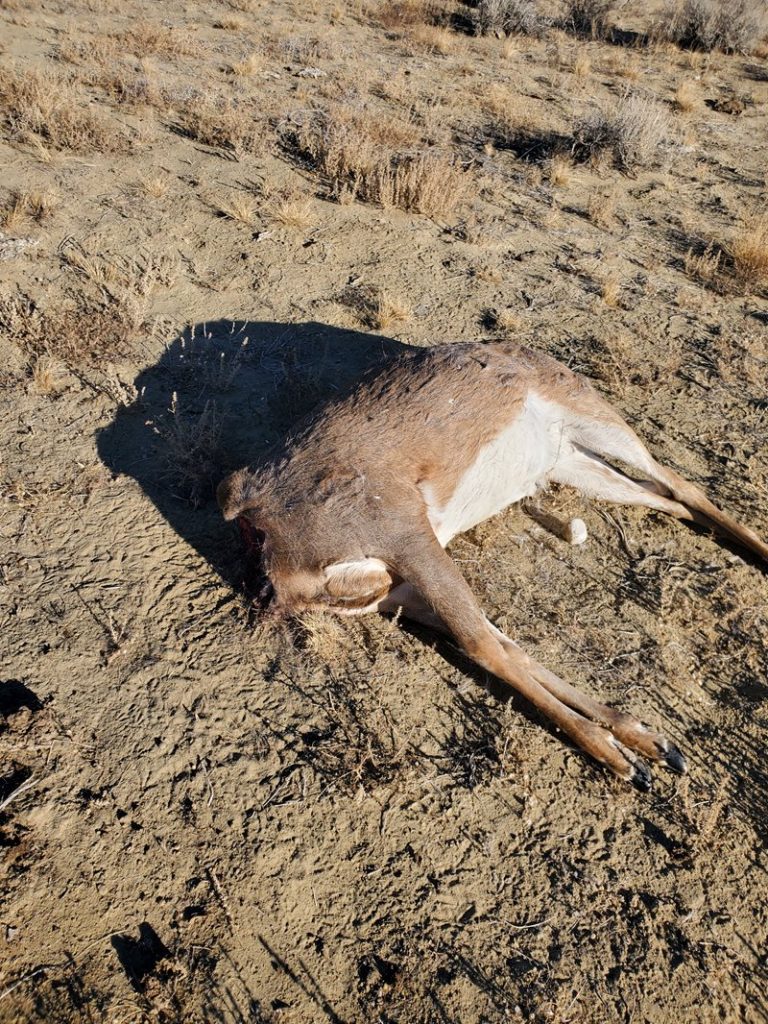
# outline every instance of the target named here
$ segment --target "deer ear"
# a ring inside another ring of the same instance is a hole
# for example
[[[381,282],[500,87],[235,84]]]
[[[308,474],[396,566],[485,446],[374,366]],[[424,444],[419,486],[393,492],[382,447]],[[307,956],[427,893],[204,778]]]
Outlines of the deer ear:
[[[226,521],[235,520],[248,506],[249,500],[249,475],[244,468],[231,474],[222,480],[217,487],[217,500],[223,516]]]
[[[368,558],[354,561],[335,563],[325,569],[325,590],[333,597],[348,597],[353,595],[373,593],[390,587],[393,581],[385,564],[376,558]]]

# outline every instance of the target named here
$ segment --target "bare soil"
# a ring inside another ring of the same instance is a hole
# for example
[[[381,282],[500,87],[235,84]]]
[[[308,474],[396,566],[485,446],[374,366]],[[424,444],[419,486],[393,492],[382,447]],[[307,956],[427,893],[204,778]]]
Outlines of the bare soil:
[[[521,1022],[678,1024],[768,1020],[768,721],[766,573],[705,534],[651,513],[594,504],[561,490],[549,505],[587,521],[589,541],[570,549],[515,507],[450,546],[492,620],[559,674],[663,730],[690,758],[686,778],[659,772],[649,795],[626,788],[571,748],[515,696],[510,699],[445,641],[382,618],[264,628],[241,596],[242,549],[211,497],[216,481],[371,363],[402,345],[509,336],[561,358],[609,395],[660,458],[700,484],[725,508],[768,535],[768,300],[758,261],[746,277],[735,264],[733,240],[765,209],[768,72],[765,55],[695,54],[645,40],[657,4],[626,4],[605,40],[577,37],[554,25],[540,39],[477,37],[467,31],[472,9],[459,4],[202,1],[188,6],[137,0],[1,0],[0,428],[2,432],[0,567],[0,1020],[11,1022]],[[676,134],[646,165],[621,170],[611,156],[574,150],[574,125],[597,107],[611,111],[627,88],[659,102]],[[436,177],[393,191],[387,176],[425,155],[460,176],[460,195],[445,196]],[[316,124],[353,125],[341,163],[299,145]],[[375,151],[365,190],[348,167],[366,144]]]

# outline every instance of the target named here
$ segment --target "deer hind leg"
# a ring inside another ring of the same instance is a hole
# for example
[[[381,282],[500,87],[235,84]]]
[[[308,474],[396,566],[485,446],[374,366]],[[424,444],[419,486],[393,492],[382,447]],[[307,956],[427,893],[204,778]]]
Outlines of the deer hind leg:
[[[550,476],[551,481],[572,486],[584,494],[617,503],[642,506],[661,511],[680,519],[692,520],[692,513],[685,505],[660,493],[661,489],[654,481],[636,481],[608,464],[599,456],[577,445],[573,445],[561,455]]]

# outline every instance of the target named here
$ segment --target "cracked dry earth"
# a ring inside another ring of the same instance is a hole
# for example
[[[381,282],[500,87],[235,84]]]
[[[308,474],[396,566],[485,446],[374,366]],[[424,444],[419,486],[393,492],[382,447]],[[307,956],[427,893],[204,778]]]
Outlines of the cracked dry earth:
[[[283,1022],[679,1024],[768,1020],[768,722],[766,573],[711,537],[652,513],[594,503],[561,489],[547,506],[587,522],[588,543],[571,549],[515,508],[456,540],[450,549],[493,621],[564,678],[658,727],[687,753],[690,772],[681,779],[659,770],[650,795],[626,788],[581,756],[516,697],[508,699],[449,644],[398,621],[304,622],[282,630],[258,623],[238,590],[243,551],[211,499],[217,478],[280,435],[301,413],[401,345],[509,334],[590,376],[663,459],[764,535],[768,534],[768,303],[764,289],[706,277],[689,256],[696,238],[727,240],[765,199],[766,59],[580,39],[553,27],[541,39],[478,37],[462,31],[464,5],[450,6],[439,48],[392,4],[54,2],[0,3],[4,70],[66,85],[71,108],[98,117],[58,135],[10,110],[8,82],[0,88],[3,175],[0,568],[0,1019],[4,1022]],[[323,169],[290,148],[284,126],[340,104],[406,124],[415,139],[453,154],[472,181],[459,205],[433,217],[336,189]],[[575,118],[640,83],[665,107],[685,138],[668,162],[626,174],[608,164],[572,163],[556,183],[549,163],[488,138],[486,97],[498,86],[524,106],[527,125],[567,134]],[[218,98],[220,117],[244,110],[252,135],[202,136],[199,91]],[[633,2],[619,12],[625,34],[644,32],[655,5]],[[688,112],[675,109],[675,90],[690,80],[698,100]],[[33,191],[52,196],[47,212],[13,197]],[[740,110],[719,102],[731,94],[748,98]]]

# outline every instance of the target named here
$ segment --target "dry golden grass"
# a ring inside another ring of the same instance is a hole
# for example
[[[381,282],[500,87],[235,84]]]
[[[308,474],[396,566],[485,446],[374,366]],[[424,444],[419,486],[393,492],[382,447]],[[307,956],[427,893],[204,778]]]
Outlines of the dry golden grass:
[[[551,184],[555,186],[567,186],[571,180],[572,163],[568,157],[562,154],[556,154],[548,161],[548,177]]]
[[[686,275],[691,278],[709,286],[714,285],[720,277],[722,268],[722,251],[711,246],[701,251],[697,251],[691,247],[685,254],[683,264]]]
[[[61,202],[52,191],[32,190],[28,191],[13,191],[0,212],[0,226],[12,231],[26,220],[31,219],[38,223],[42,223],[53,215]]]
[[[283,134],[284,142],[310,162],[327,180],[333,195],[341,201],[361,200],[421,213],[434,218],[449,216],[469,195],[471,177],[450,158],[439,152],[429,151],[414,154],[412,150],[420,135],[410,122],[398,122],[393,118],[377,117],[369,111],[355,111],[348,108],[338,107],[307,119],[300,127],[287,129]]]
[[[572,65],[572,70],[575,75],[579,77],[586,77],[590,75],[592,70],[592,62],[588,53],[581,51],[577,53]]]
[[[411,308],[402,298],[387,291],[382,291],[376,298],[373,310],[373,325],[376,329],[385,330],[396,324],[408,322],[412,316]]]
[[[350,288],[345,291],[341,298],[342,303],[353,311],[365,326],[378,330],[387,329],[399,323],[404,323],[410,320],[412,316],[411,308],[401,296],[377,287],[364,285]]]
[[[167,195],[170,183],[167,175],[163,173],[149,173],[139,177],[136,183],[134,191],[141,192],[154,199],[162,199]]]
[[[691,81],[687,80],[680,83],[675,92],[674,101],[676,109],[681,112],[687,113],[693,110],[698,105],[699,92],[695,85]]]
[[[263,53],[258,51],[254,51],[246,57],[232,64],[231,69],[232,74],[238,77],[248,77],[259,73],[264,70],[265,64],[265,58]]]
[[[382,27],[392,30],[401,30],[405,27],[414,25],[419,23],[428,24],[437,16],[439,8],[433,0],[382,0],[371,13]]]
[[[428,53],[436,53],[444,56],[456,52],[459,47],[458,37],[446,27],[431,25],[421,25],[417,24],[410,31],[408,37],[416,47]]]
[[[288,193],[277,197],[271,202],[268,208],[268,213],[272,221],[287,227],[302,229],[309,228],[315,221],[315,210],[311,199],[305,196]]]
[[[246,24],[244,20],[236,15],[227,14],[222,17],[217,19],[213,23],[213,27],[217,29],[240,32],[245,30]]]
[[[178,29],[147,21],[139,21],[129,29],[114,36],[119,48],[128,50],[140,59],[151,53],[166,58],[197,55],[201,52],[199,44],[191,38],[189,33]]]
[[[760,291],[768,284],[768,214],[764,214],[747,221],[733,237],[728,245],[727,250],[733,261],[734,272],[742,287],[748,291]]]
[[[608,195],[594,192],[589,195],[586,212],[588,219],[597,227],[608,230],[614,226],[616,221],[616,199],[614,195]]]
[[[265,124],[257,115],[256,108],[246,102],[241,103],[226,96],[205,95],[195,97],[177,110],[176,127],[183,134],[205,145],[231,151],[235,154],[257,152],[264,135]]]
[[[216,208],[218,213],[227,219],[238,222],[248,227],[253,227],[258,221],[258,207],[254,198],[244,193],[234,193],[216,202]]]
[[[599,282],[600,288],[600,295],[604,305],[613,308],[619,305],[621,294],[621,282],[617,275],[612,273],[604,276]]]
[[[44,395],[56,395],[61,389],[62,385],[56,371],[56,361],[46,356],[40,356],[34,360],[32,371],[32,380],[33,386],[38,393]]]
[[[87,107],[87,98],[77,93],[66,79],[50,73],[45,74],[34,70],[23,71],[3,67],[0,71],[0,116],[11,138],[20,141],[29,141],[36,137],[56,149],[67,149],[77,152],[114,152],[126,148],[127,139],[112,123],[103,119]]]

